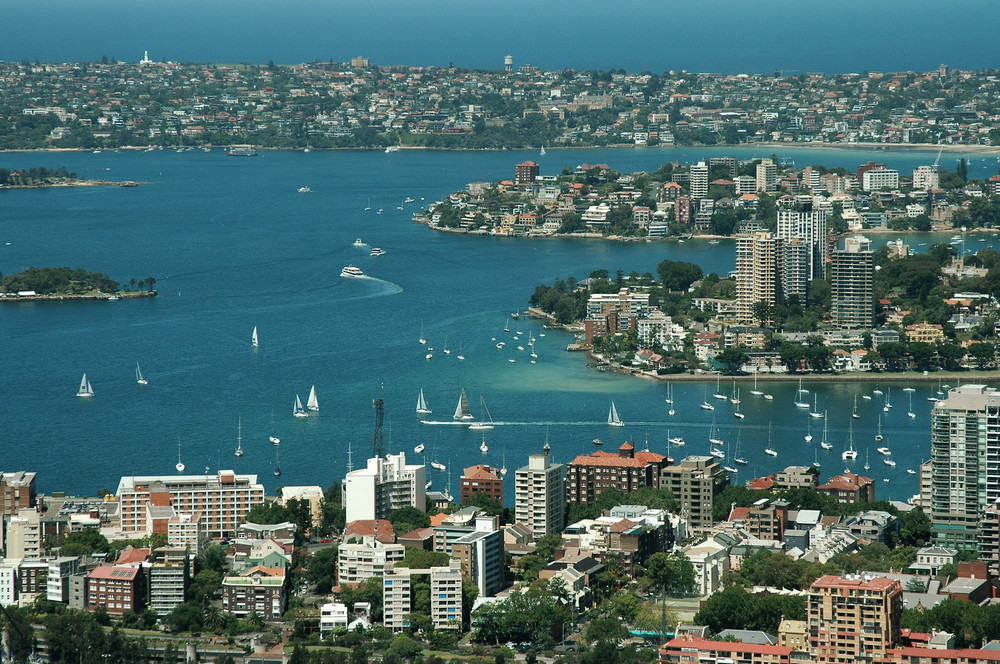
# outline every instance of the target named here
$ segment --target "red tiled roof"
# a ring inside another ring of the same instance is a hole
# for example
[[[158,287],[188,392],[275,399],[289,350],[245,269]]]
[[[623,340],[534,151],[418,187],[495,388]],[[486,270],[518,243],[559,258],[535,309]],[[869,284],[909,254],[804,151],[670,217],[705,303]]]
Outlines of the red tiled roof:
[[[477,464],[466,468],[465,469],[461,478],[465,479],[492,480],[499,480],[498,471],[491,467],[481,464]]]
[[[391,543],[395,542],[395,533],[391,522],[384,519],[376,519],[374,520],[358,520],[348,523],[345,528],[343,535],[345,541],[352,536],[374,536],[379,541],[383,543]]]
[[[622,519],[622,520],[612,525],[609,531],[615,533],[620,533],[625,532],[634,528],[641,524],[638,522],[634,522],[628,519]]]
[[[896,585],[900,585],[898,581],[891,578],[878,576],[874,577],[855,577],[849,578],[836,575],[824,575],[813,582],[811,587],[816,588],[856,588],[861,589],[884,590]]]
[[[129,546],[121,551],[116,561],[116,564],[123,565],[131,563],[138,563],[145,562],[149,557],[152,549],[144,548],[137,548]]]
[[[139,571],[139,567],[130,567],[106,565],[101,565],[92,570],[88,576],[90,579],[106,579],[120,581],[130,581],[134,579]]]
[[[744,520],[749,517],[751,507],[744,507],[732,506],[728,519],[729,522]]]
[[[716,641],[702,638],[690,637],[677,637],[667,642],[661,649],[661,653],[668,650],[691,649],[695,648],[701,651],[733,653],[749,653],[782,656],[787,659],[793,648],[784,646],[737,642]]]
[[[651,464],[662,462],[666,458],[662,455],[644,451],[635,453],[633,458],[622,457],[614,453],[597,451],[589,455],[578,455],[569,465],[586,466],[612,466],[641,468]]]

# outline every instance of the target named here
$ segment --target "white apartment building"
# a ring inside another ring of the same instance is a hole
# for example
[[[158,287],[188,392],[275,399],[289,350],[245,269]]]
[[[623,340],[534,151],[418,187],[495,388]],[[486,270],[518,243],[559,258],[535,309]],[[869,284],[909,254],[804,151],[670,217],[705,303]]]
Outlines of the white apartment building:
[[[11,606],[17,604],[19,583],[18,561],[12,561],[0,563],[0,606]]]
[[[669,351],[673,350],[682,349],[687,333],[683,326],[673,322],[671,317],[657,310],[652,312],[647,317],[637,320],[637,336],[640,343],[644,345],[661,347]]]
[[[429,575],[431,584],[431,619],[436,629],[457,629],[461,627],[463,602],[462,597],[462,573],[460,563],[453,559],[447,567],[433,567],[429,569],[414,569],[402,567],[387,569],[383,579],[383,625],[396,634],[410,626],[409,616],[412,612],[412,575]]]
[[[940,180],[937,168],[933,166],[920,166],[913,170],[912,179],[912,185],[915,190],[920,190],[927,191],[939,188]]]
[[[386,569],[404,558],[406,550],[403,545],[394,543],[387,544],[379,541],[373,537],[365,537],[363,542],[351,542],[341,544],[338,550],[338,583],[343,584],[354,584],[375,576],[383,576]]]
[[[325,636],[329,633],[341,628],[346,629],[349,623],[349,617],[347,605],[338,602],[322,604],[321,609],[319,628],[321,636]]]
[[[898,171],[891,169],[872,169],[864,172],[862,179],[862,189],[869,192],[874,191],[889,190],[898,188],[899,184],[899,175]]]
[[[515,472],[515,521],[529,526],[534,539],[550,534],[560,532],[564,524],[566,497],[563,465],[552,463],[547,446],[543,454],[534,454],[529,456],[528,464]]]
[[[69,577],[78,572],[79,568],[79,558],[74,556],[56,558],[48,561],[48,570],[46,580],[46,600],[57,602],[68,602],[68,589]]]
[[[690,166],[689,177],[689,186],[692,198],[701,199],[706,197],[708,193],[709,183],[709,167],[703,160],[695,164]]]
[[[204,536],[201,525],[201,513],[176,513],[167,521],[167,535],[168,543],[171,547],[186,548],[194,555],[199,555],[201,541]]]
[[[264,486],[258,482],[256,474],[240,475],[231,470],[221,470],[213,475],[143,476],[122,476],[116,493],[120,507],[121,530],[125,533],[147,535],[147,512],[150,506],[170,505],[175,512],[192,514],[200,512],[203,531],[207,537],[220,538],[231,536],[250,509],[264,500]]]
[[[777,190],[778,176],[778,167],[771,158],[763,158],[756,167],[756,190],[762,192],[773,192]]]
[[[827,212],[820,210],[813,209],[807,205],[798,210],[784,209],[778,210],[776,236],[782,240],[801,239],[809,249],[809,268],[810,278],[825,278],[825,263],[827,256],[826,240],[827,232]]]
[[[770,321],[757,321],[753,314],[753,306],[760,301],[774,306],[779,301],[780,272],[778,260],[780,253],[781,240],[767,232],[760,232],[736,237],[736,274],[737,318],[740,323],[768,325]]]
[[[424,512],[426,503],[426,468],[422,464],[406,464],[405,452],[397,455],[387,454],[385,458],[375,457],[369,459],[365,468],[347,473],[343,483],[347,523],[357,520],[385,519],[393,510],[410,505]]]
[[[17,515],[10,518],[7,524],[6,537],[6,558],[13,559],[35,558],[41,556],[41,538],[40,515],[35,508],[23,508],[18,510]]]

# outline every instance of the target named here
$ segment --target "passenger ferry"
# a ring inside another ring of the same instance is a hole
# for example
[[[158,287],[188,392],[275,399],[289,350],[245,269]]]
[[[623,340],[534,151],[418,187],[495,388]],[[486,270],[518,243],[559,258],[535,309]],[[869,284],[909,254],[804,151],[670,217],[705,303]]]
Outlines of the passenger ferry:
[[[340,276],[345,277],[361,277],[365,275],[362,270],[358,268],[351,265],[348,265],[342,269]]]

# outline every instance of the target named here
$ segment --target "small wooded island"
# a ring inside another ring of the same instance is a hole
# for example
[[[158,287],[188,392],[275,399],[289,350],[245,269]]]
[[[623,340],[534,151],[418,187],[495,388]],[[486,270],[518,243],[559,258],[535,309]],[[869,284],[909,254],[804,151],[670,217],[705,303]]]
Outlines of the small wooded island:
[[[81,268],[55,267],[42,268],[31,267],[19,273],[0,278],[0,302],[50,301],[67,300],[109,300],[154,297],[158,294],[153,288],[157,279],[151,277],[137,281],[133,278],[129,281],[130,290],[122,289],[120,284],[104,273],[87,271]]]
[[[139,184],[132,181],[87,180],[78,178],[76,173],[63,168],[51,169],[43,167],[34,167],[29,169],[14,169],[0,168],[0,189],[11,188],[63,187],[72,186],[110,186],[133,187]]]

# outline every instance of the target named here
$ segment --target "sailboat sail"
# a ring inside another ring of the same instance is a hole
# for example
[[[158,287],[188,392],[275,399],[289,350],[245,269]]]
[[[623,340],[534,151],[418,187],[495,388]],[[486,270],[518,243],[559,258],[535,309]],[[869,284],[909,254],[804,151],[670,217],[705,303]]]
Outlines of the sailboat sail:
[[[84,373],[81,381],[79,389],[77,395],[79,397],[92,397],[94,393],[90,383],[87,377],[86,373]]]
[[[136,372],[135,370],[137,384],[143,385],[147,385],[148,381],[143,377],[138,361],[136,364]]]
[[[421,414],[429,414],[432,412],[427,406],[422,388],[421,389],[418,398],[416,409],[416,413]]]
[[[613,426],[624,426],[624,422],[620,418],[615,406],[614,402],[612,400],[611,404],[608,417],[608,425]]]
[[[259,343],[258,332],[257,327],[255,326],[252,333],[252,337],[251,341],[252,347],[256,348],[259,347]]]
[[[293,410],[293,415],[296,417],[309,417],[305,409],[302,404],[300,397],[296,394],[295,402]]]
[[[319,405],[318,400],[314,384],[311,388],[307,401],[307,406],[308,410],[315,411],[319,411]]]
[[[459,420],[470,420],[474,419],[470,409],[466,393],[463,388],[454,414],[452,419]]]
[[[490,430],[494,428],[493,420],[485,403],[484,399],[480,396],[480,402],[484,412],[486,413],[487,421],[474,423],[470,426],[470,430]]]

